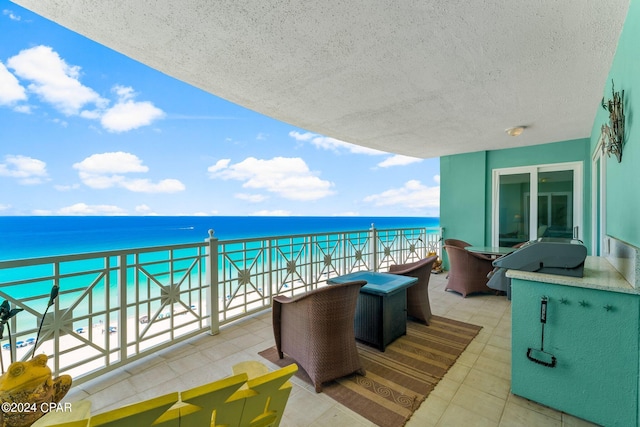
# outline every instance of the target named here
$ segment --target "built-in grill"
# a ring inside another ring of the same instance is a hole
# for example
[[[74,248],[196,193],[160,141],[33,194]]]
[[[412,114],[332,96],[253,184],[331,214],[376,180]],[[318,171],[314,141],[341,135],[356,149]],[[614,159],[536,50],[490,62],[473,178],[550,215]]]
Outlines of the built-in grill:
[[[537,240],[529,242],[510,254],[497,259],[493,263],[494,267],[509,269],[577,277],[583,277],[584,264],[587,253],[587,249],[580,241],[576,240],[556,238],[541,238]]]

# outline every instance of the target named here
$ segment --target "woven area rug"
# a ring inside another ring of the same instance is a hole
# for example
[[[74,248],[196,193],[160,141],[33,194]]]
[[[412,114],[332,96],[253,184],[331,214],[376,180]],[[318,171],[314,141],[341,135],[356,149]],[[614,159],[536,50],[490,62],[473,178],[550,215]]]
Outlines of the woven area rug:
[[[355,374],[323,385],[323,392],[342,404],[376,424],[383,427],[392,427],[403,426],[481,329],[481,327],[437,316],[432,316],[429,327],[411,321],[407,322],[407,335],[401,337],[386,347],[385,352],[358,342],[358,348],[366,373],[365,377]],[[283,360],[278,359],[276,348],[272,347],[258,354],[281,367],[296,362],[285,355]],[[312,383],[304,370],[299,368],[297,376],[309,383]]]

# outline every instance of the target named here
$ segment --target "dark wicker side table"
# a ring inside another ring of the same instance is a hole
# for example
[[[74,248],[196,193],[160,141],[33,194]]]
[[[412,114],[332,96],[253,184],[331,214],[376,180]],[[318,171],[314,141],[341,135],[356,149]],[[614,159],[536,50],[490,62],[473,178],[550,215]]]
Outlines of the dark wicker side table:
[[[379,348],[381,351],[385,351],[386,346],[399,337],[406,334],[407,309],[406,304],[406,289],[417,282],[417,278],[384,273],[361,271],[329,279],[327,283],[332,284],[344,283],[356,280],[366,280],[367,284],[361,288],[358,300],[354,325],[356,339]]]

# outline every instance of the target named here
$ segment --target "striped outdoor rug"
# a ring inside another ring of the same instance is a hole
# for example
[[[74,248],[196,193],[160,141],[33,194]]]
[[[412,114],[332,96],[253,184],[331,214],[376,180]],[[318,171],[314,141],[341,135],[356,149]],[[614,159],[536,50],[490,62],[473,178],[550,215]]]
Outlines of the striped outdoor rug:
[[[385,352],[381,352],[375,348],[359,343],[358,348],[367,376],[353,375],[323,385],[323,392],[342,404],[376,424],[383,427],[403,426],[440,380],[479,331],[481,327],[437,316],[432,316],[429,327],[413,322],[407,322],[407,335],[401,337],[386,347]],[[296,362],[285,355],[283,360],[278,359],[276,349],[272,347],[259,353],[263,357],[281,367]],[[301,368],[297,375],[302,379],[310,383],[310,379]]]

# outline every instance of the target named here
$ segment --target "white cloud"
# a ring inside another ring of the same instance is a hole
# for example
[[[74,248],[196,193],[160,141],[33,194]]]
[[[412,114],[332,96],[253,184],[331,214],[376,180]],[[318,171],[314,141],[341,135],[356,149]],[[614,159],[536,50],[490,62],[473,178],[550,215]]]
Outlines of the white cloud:
[[[25,156],[19,155],[5,155],[5,163],[0,163],[0,176],[3,176],[18,179],[19,184],[29,185],[40,184],[49,180],[46,168],[46,163],[40,160]]]
[[[359,216],[361,215],[357,212],[351,211],[345,211],[347,212],[338,213],[331,215],[334,216],[339,216],[339,217],[343,216],[350,217],[355,216]]]
[[[95,154],[90,156],[72,166],[82,172],[97,174],[125,173],[136,172],[148,172],[148,167],[143,165],[141,160],[134,154],[122,152],[107,152],[109,153]]]
[[[26,114],[30,114],[31,112],[31,107],[27,105],[18,105],[13,108],[13,110],[16,112]]]
[[[154,193],[173,193],[182,191],[186,188],[183,183],[175,179],[164,179],[155,183],[147,179],[135,179],[131,180],[123,180],[119,182],[120,186],[133,192]]]
[[[382,151],[349,143],[333,138],[324,136],[309,132],[302,133],[295,131],[290,131],[289,136],[300,142],[308,142],[317,147],[323,149],[333,151],[337,153],[345,151],[355,154],[376,155],[387,155],[390,153]],[[385,168],[396,166],[402,166],[414,163],[421,162],[423,159],[401,155],[394,155],[377,164],[378,167]]]
[[[171,193],[185,190],[185,185],[175,179],[165,179],[155,183],[147,179],[132,179],[125,175],[131,173],[146,173],[150,169],[143,164],[141,159],[131,153],[119,152],[109,152],[111,153],[94,154],[73,165],[79,172],[79,177],[85,185],[95,189],[104,189],[114,187],[124,188],[134,192],[157,193]]]
[[[11,205],[8,205],[0,204],[0,211],[2,211],[7,210],[11,208]]]
[[[165,116],[165,113],[150,102],[137,102],[133,100],[135,95],[132,87],[116,86],[112,89],[118,97],[118,102],[112,107],[107,109],[101,117],[101,123],[104,128],[110,132],[124,132],[149,125],[156,120]]]
[[[421,162],[423,159],[412,157],[401,155],[395,155],[388,158],[378,164],[378,167],[384,168],[396,166],[402,166],[414,163]]]
[[[371,195],[364,198],[364,202],[372,203],[376,206],[400,206],[412,209],[431,209],[439,207],[440,186],[430,187],[426,186],[415,180],[410,180],[404,184],[402,188],[391,189],[378,194]]]
[[[64,192],[71,191],[80,188],[80,185],[78,184],[73,184],[71,185],[54,185],[54,188],[59,191]]]
[[[113,106],[109,106],[110,101],[100,96],[96,91],[80,82],[81,68],[67,64],[51,47],[41,45],[22,51],[8,60],[7,65],[20,78],[30,82],[27,87],[29,92],[37,94],[43,102],[49,103],[66,116],[79,116],[86,119],[99,120],[104,129],[110,132],[125,132],[152,124],[156,120],[165,116],[164,112],[149,101],[134,101],[135,95],[133,88],[119,85],[114,86],[112,90],[117,99]],[[28,99],[26,93],[17,79],[0,62],[0,105]]]
[[[23,101],[27,100],[27,97],[25,89],[19,82],[17,78],[10,72],[2,62],[0,62],[0,105],[10,105],[19,101]]]
[[[63,208],[58,211],[58,214],[63,215],[123,215],[126,213],[124,209],[113,205],[88,205],[84,203],[76,203],[76,204]]]
[[[289,211],[283,210],[263,210],[252,213],[251,216],[290,216],[293,214]]]
[[[213,177],[214,174],[219,171],[227,168],[229,165],[231,161],[230,159],[222,159],[218,161],[213,165],[211,166],[206,170],[211,174],[209,175]]]
[[[190,214],[185,214],[188,216],[214,216],[219,214],[219,212],[217,210],[213,210],[209,212],[203,212],[201,211]]]
[[[68,65],[51,47],[41,45],[23,50],[18,54],[8,59],[7,64],[15,73],[19,77],[31,82],[28,86],[28,90],[38,95],[42,100],[51,104],[65,115],[77,115],[88,104],[103,105],[106,101],[99,96],[94,90],[84,85],[79,81],[80,67]]]
[[[232,179],[240,181],[244,181],[243,188],[256,189],[263,189],[286,199],[295,200],[317,200],[333,194],[331,188],[335,184],[321,179],[311,172],[303,159],[278,157],[268,160],[263,160],[250,157],[240,162],[232,165],[228,159],[219,160],[215,165],[208,168],[211,178]]]
[[[247,201],[252,203],[256,203],[261,202],[267,199],[268,197],[264,195],[258,194],[237,193],[233,196],[238,199]]]
[[[378,155],[389,154],[382,151],[360,146],[342,141],[337,139],[316,134],[309,132],[302,133],[295,131],[289,132],[289,136],[300,142],[309,142],[318,148],[320,148],[336,152],[347,151],[355,154]]]
[[[33,209],[31,213],[36,216],[50,216],[54,213],[50,210],[40,209]]]
[[[140,214],[142,215],[149,216],[157,216],[158,214],[154,212],[153,211],[148,205],[144,204],[135,207],[135,211]]]
[[[6,9],[3,10],[3,15],[10,17],[8,18],[14,21],[21,21],[22,18],[18,15],[16,15],[13,11]]]

